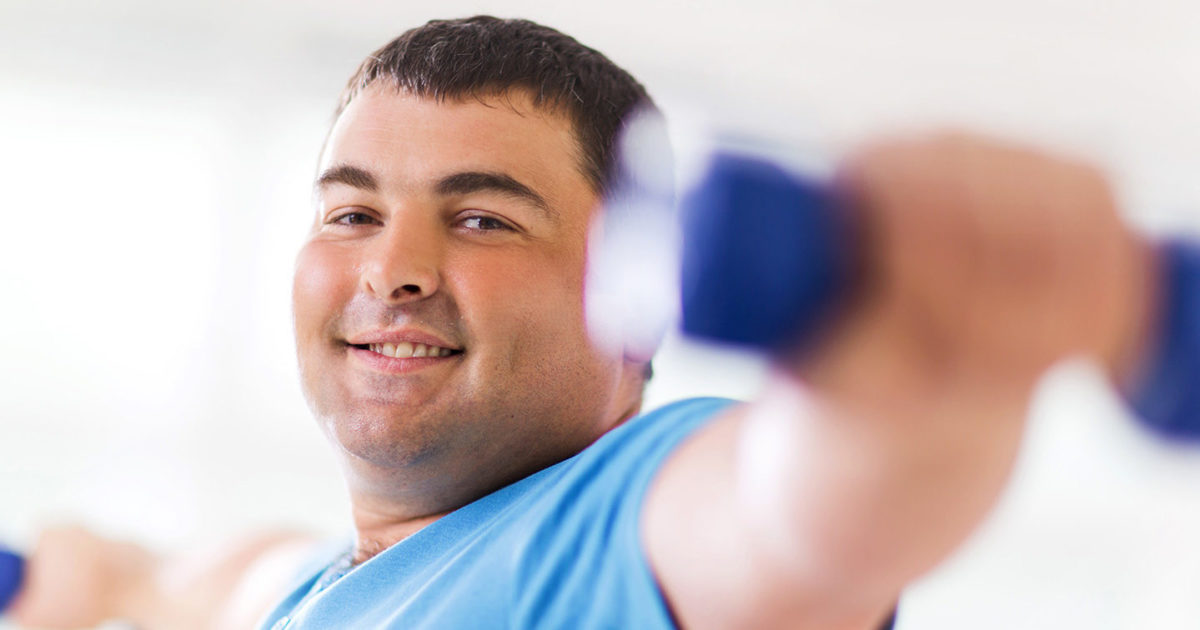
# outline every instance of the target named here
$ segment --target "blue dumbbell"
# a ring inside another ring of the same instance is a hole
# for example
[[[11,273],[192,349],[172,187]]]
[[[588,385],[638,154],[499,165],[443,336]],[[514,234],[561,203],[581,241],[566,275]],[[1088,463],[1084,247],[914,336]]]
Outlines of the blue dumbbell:
[[[682,197],[683,243],[681,278],[682,331],[697,337],[767,352],[800,347],[819,335],[820,328],[854,280],[852,220],[823,184],[802,179],[765,159],[718,152],[699,181]],[[1200,244],[1169,240],[1158,248],[1163,297],[1143,373],[1124,395],[1147,426],[1170,437],[1200,439]]]
[[[25,566],[24,557],[0,547],[0,614],[4,611],[12,601],[17,593],[24,577]]]
[[[1200,244],[1176,240],[1163,243],[1159,248],[1160,280],[1163,296],[1148,353],[1144,371],[1126,394],[1128,401],[1146,425],[1169,437],[1183,439],[1200,439]]]

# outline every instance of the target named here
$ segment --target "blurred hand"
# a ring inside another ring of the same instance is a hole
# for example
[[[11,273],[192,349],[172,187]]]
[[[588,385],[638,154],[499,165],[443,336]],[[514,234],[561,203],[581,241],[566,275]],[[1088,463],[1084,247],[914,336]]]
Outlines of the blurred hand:
[[[960,133],[874,143],[849,160],[840,173],[839,185],[863,225],[864,287],[845,322],[833,333],[822,354],[796,365],[800,373],[828,396],[886,405],[927,397],[947,388],[981,388],[992,392],[1026,393],[1048,365],[1069,355],[1091,355],[1115,371],[1126,368],[1136,352],[1150,300],[1151,257],[1148,246],[1122,224],[1107,180],[1094,167],[979,136]]]
[[[126,620],[145,630],[230,630],[253,627],[258,618],[281,597],[301,566],[313,556],[314,540],[306,534],[283,531],[262,531],[169,555],[158,555],[136,545],[103,538],[78,527],[58,527],[44,530],[28,560],[27,578],[10,611],[17,624],[33,628],[89,628],[111,620]]]
[[[78,527],[58,527],[44,530],[28,560],[26,580],[10,612],[17,623],[32,628],[76,628],[93,627],[116,616],[120,600],[152,563],[152,555],[134,546],[106,540]]]

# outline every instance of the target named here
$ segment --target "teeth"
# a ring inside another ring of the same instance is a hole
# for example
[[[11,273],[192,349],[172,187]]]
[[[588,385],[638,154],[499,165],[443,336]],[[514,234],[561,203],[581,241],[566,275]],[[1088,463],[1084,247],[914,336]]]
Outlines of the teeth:
[[[369,350],[389,357],[398,358],[442,357],[448,356],[452,353],[451,349],[421,344],[415,344],[407,342],[402,342],[395,344],[390,343],[376,344],[369,344]]]

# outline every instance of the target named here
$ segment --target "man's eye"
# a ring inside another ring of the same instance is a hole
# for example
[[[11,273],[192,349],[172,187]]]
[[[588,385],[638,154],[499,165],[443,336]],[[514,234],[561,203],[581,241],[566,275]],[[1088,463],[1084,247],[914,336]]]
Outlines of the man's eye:
[[[331,223],[343,225],[372,225],[378,223],[377,219],[367,213],[359,212],[348,212],[334,217]]]
[[[462,225],[468,229],[484,231],[501,230],[511,230],[512,228],[506,223],[493,217],[487,216],[473,216],[463,219]]]

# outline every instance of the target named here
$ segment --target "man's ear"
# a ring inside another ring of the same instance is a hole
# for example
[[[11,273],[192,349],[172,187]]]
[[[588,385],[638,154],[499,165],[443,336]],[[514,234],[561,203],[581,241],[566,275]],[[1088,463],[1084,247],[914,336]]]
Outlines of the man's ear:
[[[643,367],[643,382],[649,382],[653,378],[654,372],[652,361],[646,361]]]

